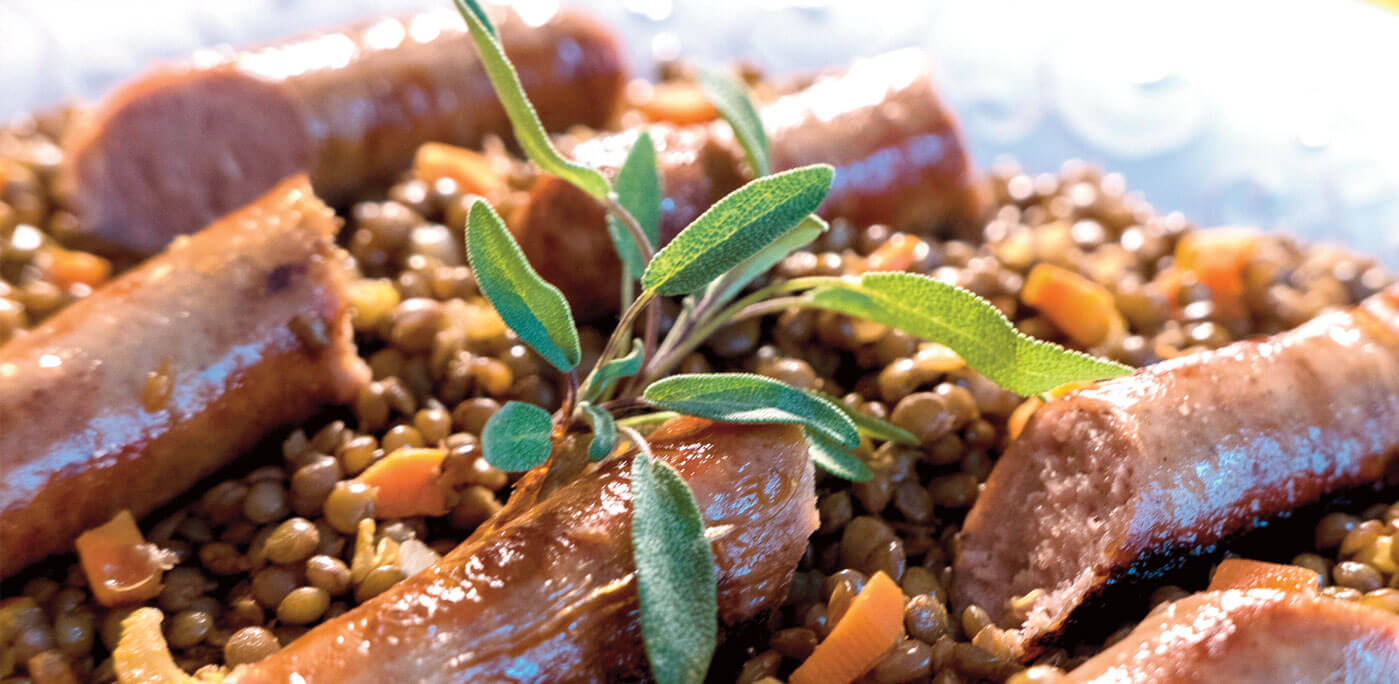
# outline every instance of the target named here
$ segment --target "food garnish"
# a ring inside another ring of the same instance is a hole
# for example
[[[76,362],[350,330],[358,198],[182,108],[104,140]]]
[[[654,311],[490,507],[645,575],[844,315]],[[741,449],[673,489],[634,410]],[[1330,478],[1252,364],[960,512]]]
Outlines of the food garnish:
[[[650,138],[642,134],[614,182],[597,171],[566,159],[549,141],[485,12],[475,0],[455,0],[526,154],[543,171],[565,179],[604,205],[623,264],[623,313],[594,366],[580,380],[578,332],[566,299],[529,266],[500,217],[481,199],[470,208],[466,229],[468,256],[482,291],[522,340],[568,377],[563,404],[553,415],[523,402],[511,402],[490,418],[482,434],[483,455],[495,467],[513,472],[538,467],[576,473],[581,469],[560,459],[606,457],[621,435],[639,451],[632,470],[633,551],[639,577],[642,631],[653,675],[662,683],[703,681],[717,636],[714,575],[702,518],[684,481],[664,463],[650,460],[640,426],[673,412],[736,422],[784,422],[803,426],[816,464],[843,478],[868,478],[869,469],[853,452],[861,433],[908,438],[899,428],[867,415],[856,421],[834,401],[771,379],[744,374],[667,375],[687,353],[723,325],[796,307],[824,309],[868,319],[947,346],[974,368],[1008,389],[1028,396],[1071,382],[1128,375],[1130,368],[1024,336],[990,303],[963,289],[912,273],[871,273],[857,279],[814,277],[772,282],[743,297],[737,297],[769,267],[822,233],[826,224],[813,214],[832,187],[833,168],[817,164],[770,175],[768,141],[744,87],[710,71],[700,81],[742,146],[755,179],[717,202],[657,252],[661,188]],[[683,296],[682,312],[663,340],[659,338],[660,300]],[[593,431],[591,454],[554,448],[573,431]],[[887,577],[866,589],[871,605],[887,593],[902,602],[900,590]]]

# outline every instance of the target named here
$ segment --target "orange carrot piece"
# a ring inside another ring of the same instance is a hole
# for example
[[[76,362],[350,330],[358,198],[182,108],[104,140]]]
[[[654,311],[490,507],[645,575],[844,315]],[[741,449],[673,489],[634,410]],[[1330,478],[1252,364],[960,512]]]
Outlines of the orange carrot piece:
[[[442,178],[449,178],[455,181],[461,190],[482,196],[494,202],[509,189],[506,183],[483,155],[472,150],[440,143],[424,143],[416,152],[413,166],[416,177],[429,183],[433,183]]]
[[[1196,231],[1181,237],[1175,252],[1175,263],[1177,267],[1195,274],[1199,281],[1210,288],[1213,302],[1218,312],[1226,316],[1237,317],[1247,312],[1244,297],[1244,270],[1260,242],[1261,232],[1252,228],[1227,227]]]
[[[45,270],[45,279],[61,288],[66,288],[75,284],[82,284],[93,288],[106,281],[111,274],[112,268],[109,261],[101,257],[85,252],[54,248],[49,251],[49,262]]]
[[[869,255],[867,263],[867,271],[906,271],[919,259],[926,257],[930,248],[927,243],[917,237],[902,233],[896,233]]]
[[[1208,590],[1215,591],[1234,589],[1245,589],[1266,588],[1297,592],[1314,591],[1319,588],[1320,576],[1314,571],[1296,566],[1270,563],[1230,557],[1219,564],[1209,584]]]
[[[702,89],[697,83],[685,82],[666,82],[655,85],[649,97],[637,104],[637,109],[650,121],[662,121],[680,125],[703,123],[717,118],[718,112]]]
[[[378,518],[393,518],[419,516],[440,516],[447,514],[446,485],[442,478],[442,466],[446,453],[444,449],[428,448],[400,448],[370,466],[355,479],[377,490],[375,505]]]
[[[1032,268],[1020,296],[1025,303],[1036,308],[1076,343],[1085,347],[1093,347],[1108,341],[1111,336],[1121,334],[1125,329],[1125,324],[1115,305],[1112,294],[1104,287],[1072,271],[1047,263],[1041,263]]]
[[[96,599],[105,606],[114,606],[142,601],[156,596],[161,592],[163,571],[174,566],[173,554],[145,542],[130,512],[124,509],[103,525],[86,531],[78,537],[75,544],[81,565]]]
[[[899,586],[882,571],[875,574],[851,603],[849,608],[824,641],[820,643],[803,664],[794,671],[789,679],[790,684],[845,684],[854,680],[872,668],[884,654],[897,644],[903,633],[904,594]]]

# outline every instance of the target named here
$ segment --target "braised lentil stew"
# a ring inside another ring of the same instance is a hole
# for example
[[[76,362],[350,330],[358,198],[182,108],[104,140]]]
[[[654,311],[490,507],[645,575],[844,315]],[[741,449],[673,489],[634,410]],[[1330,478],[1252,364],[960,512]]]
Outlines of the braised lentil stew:
[[[464,254],[460,226],[472,197],[449,178],[427,181],[409,174],[380,195],[344,207],[341,240],[359,269],[353,288],[355,338],[375,378],[354,401],[290,431],[140,526],[146,540],[174,555],[158,596],[142,603],[162,610],[166,639],[183,670],[257,662],[317,624],[377,595],[447,552],[500,509],[514,479],[480,459],[479,437],[486,420],[510,398],[557,409],[564,389],[562,376],[515,338],[479,291]],[[943,347],[848,316],[795,309],[723,328],[681,364],[680,372],[747,371],[832,395],[915,434],[919,447],[864,440],[858,451],[876,475],[863,484],[817,475],[819,530],[810,540],[784,607],[728,648],[740,655],[729,676],[743,683],[780,681],[811,653],[875,572],[884,572],[903,588],[905,637],[863,679],[872,682],[1038,681],[1081,661],[1102,647],[1097,639],[1053,649],[1025,673],[1004,633],[975,605],[956,615],[948,606],[952,538],[999,455],[1038,402],[1001,390]],[[1327,245],[1302,245],[1282,234],[1265,234],[1249,257],[1234,307],[1189,274],[1167,289],[1161,276],[1172,269],[1179,241],[1198,231],[1183,215],[1158,213],[1117,174],[1069,161],[1056,173],[1031,174],[1003,160],[984,179],[995,206],[983,225],[984,242],[942,241],[838,220],[814,245],[783,260],[774,271],[783,278],[862,273],[878,259],[964,287],[996,304],[1023,332],[1138,366],[1293,327],[1328,309],[1353,305],[1394,281],[1375,260]],[[54,184],[67,111],[18,121],[0,132],[0,342],[12,339],[106,280],[114,264],[75,245],[76,226]],[[92,599],[81,567],[71,557],[53,560],[6,582],[0,609],[0,682],[51,681],[64,668],[80,681],[114,682],[112,659],[122,619],[138,605],[106,609]],[[1313,539],[1291,539],[1270,554],[1322,573],[1325,594],[1399,613],[1399,503],[1344,507],[1318,522]],[[446,450],[441,467],[452,483],[442,515],[389,516],[361,476],[389,456],[424,447]],[[1088,322],[1121,326],[1122,334],[1086,336],[1028,303],[1027,278],[1042,263],[1074,272],[1107,296]],[[490,138],[483,156],[510,188],[499,210],[505,215],[534,179],[535,171]],[[584,359],[601,353],[606,329],[582,328]],[[1162,581],[1150,600],[1158,605],[1186,592]],[[629,89],[639,101],[664,91],[640,85]],[[685,79],[685,68],[671,66],[667,77]]]

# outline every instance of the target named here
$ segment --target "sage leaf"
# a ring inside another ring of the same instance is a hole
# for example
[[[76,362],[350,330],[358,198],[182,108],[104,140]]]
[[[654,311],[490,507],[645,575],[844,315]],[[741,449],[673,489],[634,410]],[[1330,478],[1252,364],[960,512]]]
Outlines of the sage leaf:
[[[497,29],[477,0],[455,0],[456,6],[460,12],[468,12],[475,16],[482,25],[494,39],[499,40],[499,34]]]
[[[716,305],[722,305],[738,294],[750,283],[793,252],[808,245],[828,229],[828,223],[814,214],[806,217],[757,253],[743,261],[710,285],[705,292],[704,299]]]
[[[631,430],[627,437],[637,443],[639,450],[632,463],[630,486],[633,505],[631,540],[637,575],[643,641],[653,675],[659,684],[698,684],[703,682],[717,641],[717,581],[712,550],[705,534],[705,525],[693,493],[676,470],[664,462],[654,460],[641,437]]]
[[[653,383],[643,392],[643,399],[653,407],[723,422],[742,423],[778,423],[802,425],[847,448],[853,448],[860,442],[854,423],[838,408],[828,401],[776,380],[758,375],[742,373],[676,374]]]
[[[959,354],[968,365],[1009,391],[1028,397],[1069,382],[1110,378],[1131,374],[1132,368],[1022,335],[998,309],[969,291],[915,273],[868,273],[859,278],[816,289],[806,295],[809,306],[865,318],[947,346]]]
[[[596,368],[588,379],[583,394],[584,400],[592,401],[605,394],[617,380],[634,375],[641,370],[643,360],[643,345],[641,340],[635,338],[632,349],[627,355],[615,358],[600,367]]]
[[[665,296],[689,294],[700,289],[717,277],[760,251],[818,207],[829,191],[834,173],[832,166],[822,164],[803,167],[751,181],[720,200],[701,215],[656,255],[642,276],[642,288]]]
[[[611,453],[616,443],[617,437],[617,428],[614,418],[607,410],[587,402],[582,402],[579,407],[589,421],[593,431],[593,436],[589,446],[588,453],[589,460],[595,462],[600,461]]]
[[[807,443],[809,455],[815,465],[838,477],[855,482],[865,482],[873,479],[873,473],[866,463],[857,457],[849,450],[833,442],[817,432],[803,428],[803,432]]]
[[[454,0],[459,12],[465,20],[470,34],[480,54],[485,71],[511,123],[515,137],[528,158],[546,172],[564,179],[598,200],[605,199],[611,189],[607,179],[596,170],[565,159],[551,143],[535,109],[526,96],[517,72],[506,56],[495,29],[476,0]]]
[[[500,218],[486,202],[477,199],[469,211],[466,230],[466,242],[468,258],[481,290],[491,302],[504,322],[525,342],[560,371],[566,372],[576,367],[581,358],[581,350],[577,331],[568,302],[557,288],[543,280],[528,263],[523,253]]]
[[[661,411],[659,412],[647,413],[620,419],[616,421],[618,427],[638,428],[656,426],[678,416],[678,413],[669,411]]]
[[[920,440],[910,432],[890,422],[875,417],[849,406],[842,401],[814,390],[809,390],[808,393],[829,402],[846,414],[855,425],[858,431],[872,438],[912,446],[920,446]]]
[[[771,174],[769,143],[762,121],[746,87],[739,82],[719,72],[706,69],[699,74],[700,85],[716,109],[733,130],[735,137],[744,151],[749,165],[756,178]]]
[[[543,464],[550,456],[552,425],[550,415],[546,410],[534,405],[517,401],[509,401],[489,418],[482,429],[481,440],[484,458],[493,466],[505,472],[523,472]]]
[[[643,130],[638,136],[617,174],[614,183],[618,203],[637,221],[653,248],[659,247],[662,192],[655,147],[649,132]],[[630,231],[616,217],[608,214],[608,230],[629,278],[639,279],[646,266],[642,258],[642,253]]]

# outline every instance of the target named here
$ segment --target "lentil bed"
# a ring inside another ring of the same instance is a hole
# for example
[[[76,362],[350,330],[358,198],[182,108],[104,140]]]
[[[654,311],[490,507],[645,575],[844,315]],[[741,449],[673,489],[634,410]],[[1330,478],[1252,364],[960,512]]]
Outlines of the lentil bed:
[[[168,643],[185,670],[257,661],[315,625],[383,591],[452,547],[502,506],[511,478],[479,459],[478,436],[485,420],[509,398],[557,407],[560,377],[516,339],[478,292],[457,229],[470,199],[448,179],[431,184],[408,176],[380,198],[350,206],[342,239],[364,276],[354,284],[356,338],[375,378],[352,404],[284,434],[278,453],[191,493],[184,503],[142,523],[144,535],[179,559],[151,604],[164,612]],[[877,474],[870,483],[852,484],[825,475],[818,478],[820,524],[797,571],[787,604],[762,627],[736,679],[770,684],[787,675],[837,622],[871,574],[883,570],[904,588],[906,637],[864,679],[873,682],[1038,681],[1092,653],[1097,645],[1050,653],[1026,674],[983,611],[948,614],[950,540],[1018,421],[1021,400],[971,371],[949,350],[876,325],[832,314],[794,311],[726,327],[682,363],[682,371],[746,370],[830,393],[918,435],[918,447],[864,441],[859,450]],[[1171,265],[1175,243],[1194,228],[1179,214],[1161,214],[1126,189],[1123,177],[1070,161],[1056,174],[1027,175],[1009,161],[994,165],[988,179],[998,203],[981,244],[930,241],[839,221],[810,250],[792,255],[775,269],[781,277],[862,272],[880,247],[907,255],[910,269],[961,285],[991,300],[1027,333],[1069,344],[1067,337],[1019,298],[1028,271],[1043,262],[1080,273],[1108,290],[1127,329],[1090,350],[1137,366],[1293,326],[1327,308],[1354,303],[1392,280],[1372,259],[1326,246],[1303,246],[1284,236],[1267,236],[1245,269],[1245,311],[1216,311],[1208,286],[1187,279],[1171,299],[1152,279]],[[75,223],[52,184],[66,112],[18,122],[0,133],[0,339],[13,337],[102,282],[111,264],[73,246]],[[72,557],[52,562],[6,584],[0,608],[0,683],[43,682],[65,669],[79,681],[113,682],[111,658],[121,619],[135,606],[107,609],[94,602]],[[1329,593],[1399,611],[1399,504],[1327,515],[1316,529],[1315,546],[1298,545],[1295,563],[1323,572]],[[446,516],[383,519],[370,489],[353,478],[394,450],[425,446],[445,449],[450,509]],[[513,190],[503,203],[516,202],[534,173],[492,140],[486,156]],[[605,330],[583,329],[584,365],[600,352]],[[1165,585],[1152,598],[1158,604],[1185,592]]]

